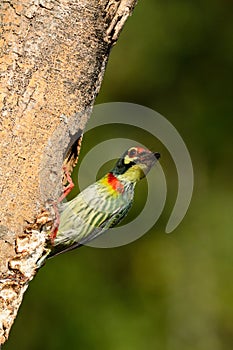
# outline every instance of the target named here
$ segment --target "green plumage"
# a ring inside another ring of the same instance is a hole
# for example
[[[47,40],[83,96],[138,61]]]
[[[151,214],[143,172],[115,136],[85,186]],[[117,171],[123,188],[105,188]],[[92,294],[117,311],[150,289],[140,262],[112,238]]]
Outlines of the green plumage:
[[[159,157],[158,153],[154,154],[148,150],[138,147],[134,147],[127,150],[124,154],[118,161],[114,169],[100,180],[88,187],[69,202],[64,203],[59,207],[60,215],[60,223],[58,231],[54,239],[52,251],[49,256],[55,255],[65,251],[73,249],[86,243],[94,239],[104,232],[108,229],[117,225],[127,214],[132,206],[136,182],[140,180],[150,169],[155,162]]]
[[[60,208],[60,223],[58,232],[54,242],[54,250],[50,256],[65,250],[70,250],[82,245],[95,238],[100,234],[110,228],[118,224],[127,214],[133,202],[133,197],[134,193],[133,189],[134,185],[132,184],[130,189],[122,195],[114,196],[108,191],[108,186],[101,184],[101,180],[100,180],[87,188],[72,200],[64,204]]]

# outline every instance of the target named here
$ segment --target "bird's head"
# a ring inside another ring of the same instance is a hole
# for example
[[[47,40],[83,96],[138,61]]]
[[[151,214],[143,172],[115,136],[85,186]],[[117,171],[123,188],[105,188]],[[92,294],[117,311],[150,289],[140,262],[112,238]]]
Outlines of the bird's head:
[[[160,153],[154,153],[145,148],[139,147],[132,147],[127,150],[117,162],[114,168],[111,172],[114,175],[120,180],[132,182],[136,182],[143,178],[148,173],[151,168],[160,157]]]

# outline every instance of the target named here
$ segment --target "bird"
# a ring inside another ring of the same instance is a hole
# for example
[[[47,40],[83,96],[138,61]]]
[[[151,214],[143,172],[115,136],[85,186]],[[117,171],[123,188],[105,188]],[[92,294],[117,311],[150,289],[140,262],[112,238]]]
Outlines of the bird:
[[[133,204],[135,185],[145,176],[160,157],[160,153],[151,151],[143,147],[135,146],[125,151],[123,155],[118,160],[112,170],[96,182],[90,185],[70,201],[60,204],[59,211],[59,225],[56,234],[53,236],[49,258],[84,245],[93,240],[110,228],[114,227],[125,218]]]

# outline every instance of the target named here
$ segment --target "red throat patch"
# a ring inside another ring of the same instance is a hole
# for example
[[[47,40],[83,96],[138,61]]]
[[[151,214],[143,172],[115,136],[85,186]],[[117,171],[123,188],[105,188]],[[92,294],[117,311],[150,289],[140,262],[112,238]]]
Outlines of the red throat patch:
[[[124,185],[111,173],[109,173],[108,176],[107,181],[108,179],[108,183],[112,188],[112,189],[120,193],[123,193],[124,191]]]

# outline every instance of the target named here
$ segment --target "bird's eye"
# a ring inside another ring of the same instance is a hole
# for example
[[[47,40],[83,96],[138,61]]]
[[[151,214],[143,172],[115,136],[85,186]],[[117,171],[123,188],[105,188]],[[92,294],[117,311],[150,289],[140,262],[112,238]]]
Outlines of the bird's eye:
[[[136,149],[132,149],[128,152],[128,156],[132,158],[133,157],[137,154],[137,153]]]

